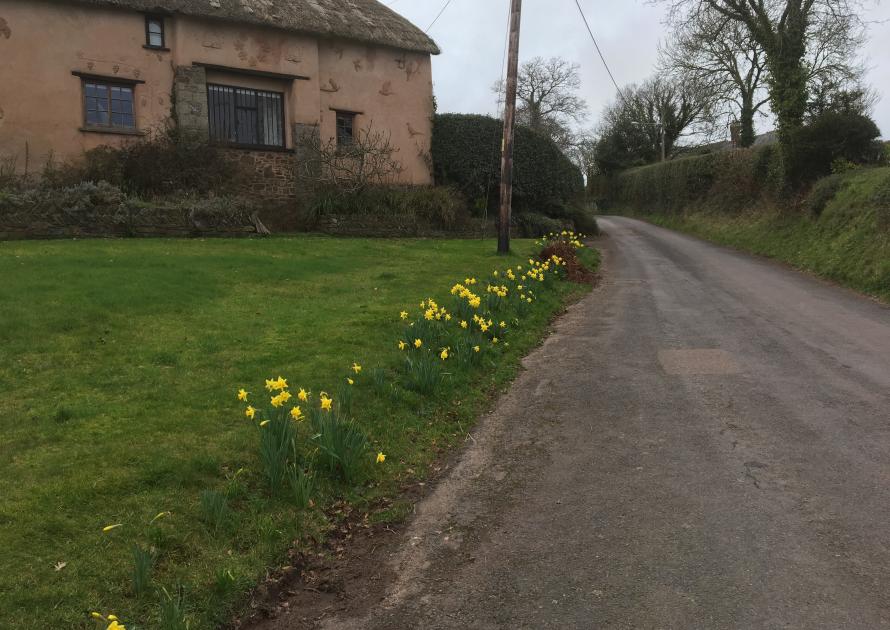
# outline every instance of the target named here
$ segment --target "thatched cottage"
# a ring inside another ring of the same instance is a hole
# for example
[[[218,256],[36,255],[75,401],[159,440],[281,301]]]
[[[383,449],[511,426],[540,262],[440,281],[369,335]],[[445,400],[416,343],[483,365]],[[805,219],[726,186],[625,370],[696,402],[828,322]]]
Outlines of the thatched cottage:
[[[95,146],[128,142],[173,121],[183,128],[240,153],[238,159],[254,165],[258,177],[280,178],[286,188],[287,165],[294,160],[295,141],[306,127],[317,125],[323,137],[348,144],[357,132],[369,125],[389,133],[403,168],[402,183],[425,184],[430,182],[428,159],[433,102],[430,55],[440,52],[434,42],[421,30],[376,0],[0,0],[0,158],[14,156],[18,169],[39,169],[50,153],[57,159],[70,159]]]

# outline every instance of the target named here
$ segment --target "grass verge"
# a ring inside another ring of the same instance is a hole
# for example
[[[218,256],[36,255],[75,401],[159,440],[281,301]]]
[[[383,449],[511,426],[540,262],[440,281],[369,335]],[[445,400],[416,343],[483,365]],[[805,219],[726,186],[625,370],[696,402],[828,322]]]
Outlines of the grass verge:
[[[728,213],[704,209],[678,214],[649,213],[634,211],[624,213],[657,224],[742,250],[776,259],[890,303],[890,206],[885,206],[890,196],[881,192],[890,182],[890,168],[864,170],[845,175],[837,181],[831,195],[818,216],[773,208],[761,208],[739,213]],[[812,194],[818,194],[818,185]]]
[[[89,611],[115,612],[131,628],[167,627],[185,618],[193,629],[213,628],[231,617],[248,592],[291,546],[323,539],[337,513],[329,507],[340,499],[370,511],[409,478],[423,475],[439,454],[457,443],[477,417],[490,392],[514,378],[522,356],[538,342],[552,316],[585,287],[561,282],[539,297],[495,354],[475,368],[448,375],[432,393],[421,395],[397,383],[404,358],[395,344],[405,331],[398,312],[431,296],[444,300],[455,281],[524,262],[537,248],[533,241],[517,241],[513,257],[495,257],[492,242],[340,240],[309,236],[268,240],[0,242],[0,388],[0,545],[5,551],[0,578],[0,627],[94,628]],[[234,394],[239,386],[256,385],[278,373],[316,392],[327,387],[339,401],[346,377],[356,377],[350,407],[373,452],[386,452],[386,462],[372,467],[358,487],[318,478],[309,509],[265,494],[257,427],[245,418]],[[390,509],[369,515],[377,521],[400,517]],[[364,366],[359,376],[349,370],[356,360]],[[595,252],[585,250],[588,264],[596,265]]]

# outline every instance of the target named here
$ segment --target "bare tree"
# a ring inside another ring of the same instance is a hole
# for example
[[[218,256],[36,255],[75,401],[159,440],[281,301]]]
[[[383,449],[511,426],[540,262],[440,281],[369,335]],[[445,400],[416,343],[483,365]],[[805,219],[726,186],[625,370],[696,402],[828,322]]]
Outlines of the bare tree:
[[[562,58],[556,57],[546,60],[540,56],[523,63],[518,76],[517,105],[517,123],[549,136],[565,151],[572,143],[571,124],[583,121],[587,116],[587,106],[585,101],[576,95],[581,86],[578,64],[573,64]],[[504,92],[504,84],[501,80],[492,87],[493,91],[502,96]]]
[[[751,37],[745,26],[712,10],[700,13],[696,19],[679,24],[667,46],[661,48],[661,67],[681,81],[696,83],[709,94],[716,108],[725,107],[727,116],[738,121],[740,126],[739,143],[743,147],[751,146],[755,140],[754,118],[770,100],[765,89],[766,60],[762,47]]]
[[[661,155],[670,156],[674,155],[682,138],[700,134],[703,128],[708,129],[712,123],[710,92],[693,83],[676,83],[659,77],[648,81],[641,86],[629,86],[620,92],[617,99],[604,112],[596,146],[595,157],[598,170],[604,173],[657,161]]]
[[[835,71],[841,68],[862,37],[863,28],[857,12],[862,7],[862,0],[659,0],[672,4],[672,18],[675,23],[690,24],[707,18],[707,14],[714,13],[745,28],[752,41],[762,49],[766,59],[771,107],[777,119],[779,138],[792,167],[796,156],[795,133],[803,124],[808,102],[808,86],[817,73]]]
[[[399,174],[404,170],[402,164],[395,158],[399,150],[392,144],[390,133],[373,130],[373,124],[366,129],[357,130],[349,144],[338,143],[337,138],[322,139],[318,128],[314,127],[304,132],[297,142],[304,157],[300,162],[299,179],[311,188],[332,187],[343,193],[353,193],[360,192],[370,186],[393,183]]]

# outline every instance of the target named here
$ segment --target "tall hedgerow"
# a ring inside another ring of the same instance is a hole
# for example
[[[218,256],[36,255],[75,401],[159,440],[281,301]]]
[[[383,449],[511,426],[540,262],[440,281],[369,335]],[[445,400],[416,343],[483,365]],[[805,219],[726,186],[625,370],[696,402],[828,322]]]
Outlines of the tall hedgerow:
[[[444,114],[434,117],[432,148],[434,171],[437,184],[453,186],[463,193],[478,213],[487,208],[492,211],[497,207],[499,192],[501,163],[502,123],[495,118],[479,115]],[[523,127],[517,127],[516,132],[514,160],[514,207],[517,212],[535,212],[554,217],[568,216],[568,206],[582,194],[584,185],[581,172],[560,150],[551,139]]]

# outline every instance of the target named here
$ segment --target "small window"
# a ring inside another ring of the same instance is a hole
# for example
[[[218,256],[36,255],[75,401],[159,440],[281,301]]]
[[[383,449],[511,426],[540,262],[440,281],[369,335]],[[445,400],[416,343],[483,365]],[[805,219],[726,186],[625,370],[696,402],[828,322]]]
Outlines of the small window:
[[[90,80],[85,80],[83,83],[85,122],[86,127],[105,127],[121,129],[135,129],[134,95],[133,86],[129,85],[120,85]]]
[[[352,147],[355,141],[355,124],[356,114],[348,112],[336,112],[336,133],[337,147],[341,149]]]
[[[159,16],[152,16],[146,16],[146,47],[150,48],[163,49],[166,47],[165,42],[165,25],[164,18]]]
[[[221,85],[208,84],[208,105],[210,136],[213,141],[237,146],[263,148],[285,148],[284,123],[284,93],[265,91]]]

